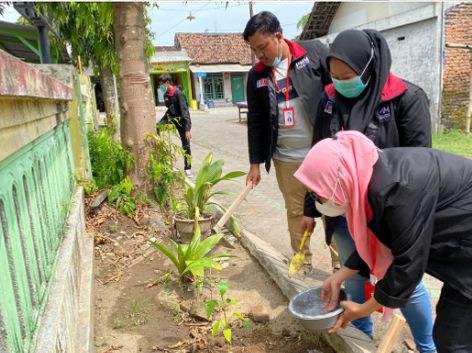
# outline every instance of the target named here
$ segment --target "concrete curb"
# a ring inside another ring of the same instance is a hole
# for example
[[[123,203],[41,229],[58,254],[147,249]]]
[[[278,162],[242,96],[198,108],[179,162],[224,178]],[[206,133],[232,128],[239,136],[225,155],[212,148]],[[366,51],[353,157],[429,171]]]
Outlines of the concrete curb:
[[[288,268],[289,260],[269,244],[244,228],[238,220],[236,220],[241,231],[240,237],[237,237],[241,243],[249,252],[253,256],[257,259],[260,264],[274,281],[288,300],[301,291],[307,288],[321,285],[321,281],[312,280],[304,281],[294,278],[288,278]],[[320,336],[337,352],[350,353],[372,353],[376,352],[376,346],[370,338],[362,332],[350,324],[346,329],[340,331],[336,334],[329,334],[326,332],[319,332]],[[230,222],[227,222],[226,227],[234,234],[236,234]],[[223,213],[220,210],[216,210],[215,218],[220,219]]]
[[[56,269],[49,288],[49,294],[36,338],[33,352],[38,353],[48,352],[53,353],[93,353],[93,319],[92,315],[93,305],[93,238],[85,232],[85,223],[83,201],[83,188],[77,188],[72,198],[71,206],[64,237],[57,255]]]

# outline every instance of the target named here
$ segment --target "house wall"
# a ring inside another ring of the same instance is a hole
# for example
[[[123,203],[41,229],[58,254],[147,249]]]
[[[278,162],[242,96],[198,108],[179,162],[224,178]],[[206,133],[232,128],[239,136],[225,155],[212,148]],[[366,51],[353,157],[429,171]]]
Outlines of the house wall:
[[[403,13],[407,13],[419,8],[424,7],[429,3],[421,2],[414,2],[410,3],[404,2],[399,3],[391,2],[374,3],[372,2],[349,2],[341,4],[330,26],[330,32],[338,32],[348,28],[356,27],[368,23],[395,16]]]
[[[446,44],[445,55],[442,112],[442,121],[445,128],[459,128],[463,129],[465,125],[465,118],[469,101],[469,93],[470,87],[472,51],[467,49],[461,49],[449,47]],[[464,44],[472,47],[472,3],[463,3],[451,9],[447,12],[445,20],[445,36],[447,44]]]
[[[215,101],[215,106],[231,106],[232,104],[231,76],[234,73],[227,72],[223,73],[224,85],[224,99],[218,100]],[[195,99],[200,103],[200,95],[201,95],[199,79],[195,74],[192,74],[192,80],[194,83],[194,87]],[[245,100],[247,100],[247,94],[246,89],[248,73],[243,73],[239,72],[234,74],[239,74],[243,75],[244,85],[244,92]]]

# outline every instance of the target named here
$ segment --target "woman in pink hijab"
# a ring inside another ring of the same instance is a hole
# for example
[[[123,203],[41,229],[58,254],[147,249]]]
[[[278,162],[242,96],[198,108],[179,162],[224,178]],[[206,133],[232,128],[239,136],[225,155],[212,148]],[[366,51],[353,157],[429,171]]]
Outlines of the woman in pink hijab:
[[[444,282],[437,308],[433,334],[437,352],[472,352],[472,336],[469,331],[472,326],[472,161],[462,157],[427,148],[415,147],[390,148],[379,151],[372,141],[356,130],[337,133],[335,138],[324,139],[313,147],[294,176],[310,190],[315,198],[317,210],[324,214],[344,214],[357,250],[347,260],[344,267],[326,280],[323,285],[322,297],[326,310],[332,310],[337,304],[341,282],[366,268],[377,281],[373,297],[362,304],[347,301],[340,304],[346,309],[330,332],[345,327],[348,322],[368,315],[383,306],[390,308],[402,308],[426,272]]]

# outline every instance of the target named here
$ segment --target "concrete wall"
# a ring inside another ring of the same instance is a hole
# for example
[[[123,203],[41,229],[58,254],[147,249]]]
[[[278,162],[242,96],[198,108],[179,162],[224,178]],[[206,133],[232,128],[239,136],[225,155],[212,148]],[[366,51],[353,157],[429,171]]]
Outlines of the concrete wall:
[[[437,40],[437,18],[431,18],[426,20],[405,25],[381,32],[385,37],[391,50],[392,58],[392,67],[391,71],[402,78],[418,85],[424,89],[430,101],[430,108],[433,127],[437,126],[440,100],[440,67],[441,63],[440,52],[440,44]]]
[[[85,233],[82,189],[74,189],[74,167],[71,143],[75,134],[78,139],[76,152],[86,159],[83,123],[78,120],[83,114],[79,112],[84,96],[74,91],[73,83],[81,83],[73,77],[74,69],[69,66],[32,66],[0,50],[0,176],[0,216],[1,220],[0,241],[19,239],[20,229],[28,248],[48,255],[39,257],[29,250],[26,254],[19,246],[2,248],[0,263],[9,265],[8,271],[2,271],[2,294],[0,298],[0,351],[12,353],[79,353],[92,352],[92,319],[91,315],[93,239]],[[30,277],[34,288],[44,288],[44,294],[38,295],[39,291],[25,291],[26,273],[41,273],[45,275]],[[18,292],[23,296],[16,302],[5,298]],[[21,288],[10,280],[13,276],[21,279]],[[74,115],[78,123],[74,127],[72,123]],[[26,322],[28,330],[21,329]],[[15,253],[15,262],[10,261]]]
[[[57,270],[50,286],[48,299],[38,332],[33,353],[93,353],[93,319],[92,315],[93,301],[93,237],[85,232],[85,221],[83,203],[83,188],[78,188],[73,197],[64,239],[58,253]]]

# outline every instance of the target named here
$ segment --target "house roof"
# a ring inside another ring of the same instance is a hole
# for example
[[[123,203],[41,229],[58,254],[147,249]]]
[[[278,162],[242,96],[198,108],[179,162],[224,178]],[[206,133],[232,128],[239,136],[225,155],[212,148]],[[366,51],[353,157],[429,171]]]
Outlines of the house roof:
[[[300,36],[300,40],[314,39],[328,34],[329,28],[334,17],[338,9],[342,2],[320,2],[316,1],[313,7],[309,18]]]
[[[192,64],[232,64],[251,65],[251,50],[244,40],[241,33],[175,33],[175,47],[185,49],[192,60]]]
[[[161,63],[174,62],[188,62],[193,61],[188,55],[185,49],[179,50],[173,47],[155,47],[155,51],[151,59],[151,62]]]

